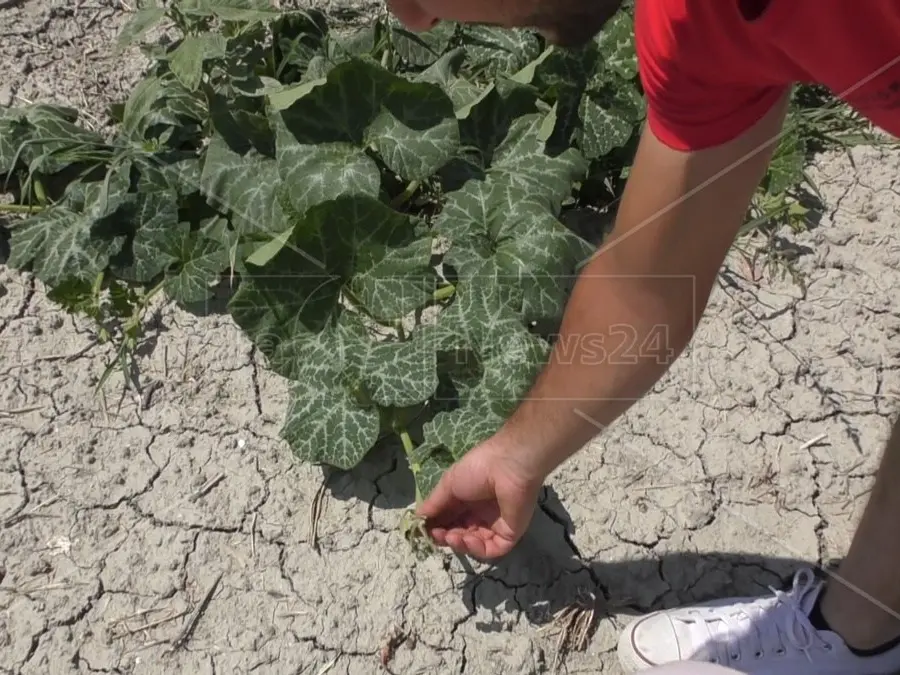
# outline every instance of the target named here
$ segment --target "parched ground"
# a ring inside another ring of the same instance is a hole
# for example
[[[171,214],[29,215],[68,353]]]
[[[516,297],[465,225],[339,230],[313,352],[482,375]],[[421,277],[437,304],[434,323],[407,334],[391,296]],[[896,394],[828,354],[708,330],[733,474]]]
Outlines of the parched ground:
[[[286,402],[286,383],[267,373],[248,342],[228,318],[162,309],[140,364],[143,395],[123,394],[120,376],[109,381],[105,408],[92,393],[110,354],[94,342],[89,326],[57,311],[35,279],[0,268],[0,670],[5,673],[366,674],[384,672],[381,661],[393,635],[405,634],[389,665],[392,673],[522,674],[551,672],[557,640],[546,618],[591,593],[602,617],[586,651],[569,655],[568,673],[619,672],[613,652],[619,629],[636,612],[724,594],[765,592],[803,564],[825,564],[845,553],[897,405],[900,316],[890,297],[900,285],[900,153],[877,148],[820,156],[813,171],[829,203],[817,229],[789,241],[806,276],[806,290],[790,281],[757,281],[737,256],[725,268],[694,343],[663,383],[600,440],[551,476],[532,530],[518,551],[497,567],[484,567],[444,554],[416,561],[396,530],[398,515],[413,500],[409,477],[386,451],[353,473],[328,476],[316,542],[310,536],[310,513],[324,474],[294,461],[278,434]],[[126,10],[114,1],[0,0],[0,105],[54,99],[86,110],[103,126],[103,104],[124,95],[143,67],[139,58],[111,56],[111,47]]]

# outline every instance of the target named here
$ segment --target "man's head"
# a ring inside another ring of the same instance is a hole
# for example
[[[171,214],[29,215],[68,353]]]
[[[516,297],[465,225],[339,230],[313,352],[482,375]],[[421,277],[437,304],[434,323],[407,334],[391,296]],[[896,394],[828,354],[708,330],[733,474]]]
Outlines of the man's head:
[[[624,0],[387,0],[388,7],[403,24],[412,31],[425,31],[441,20],[465,23],[489,24],[509,28],[529,28],[539,30],[549,42],[565,47],[575,47],[583,45],[593,38],[619,9]]]

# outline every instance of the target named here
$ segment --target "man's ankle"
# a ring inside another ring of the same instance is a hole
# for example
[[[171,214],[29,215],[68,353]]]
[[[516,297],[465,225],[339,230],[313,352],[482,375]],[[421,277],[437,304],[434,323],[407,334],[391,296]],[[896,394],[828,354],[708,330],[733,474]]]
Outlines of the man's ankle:
[[[870,601],[854,594],[853,601],[842,607],[842,602],[847,596],[841,597],[841,592],[830,589],[827,581],[822,589],[810,614],[810,621],[817,630],[829,630],[839,635],[851,651],[860,656],[873,656],[900,646],[900,621],[886,612]]]

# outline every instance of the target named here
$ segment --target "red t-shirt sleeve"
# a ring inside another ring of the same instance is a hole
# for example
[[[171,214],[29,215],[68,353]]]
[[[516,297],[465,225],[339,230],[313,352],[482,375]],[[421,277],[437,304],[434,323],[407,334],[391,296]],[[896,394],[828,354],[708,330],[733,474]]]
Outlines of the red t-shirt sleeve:
[[[735,36],[728,31],[728,16],[717,22],[716,12],[730,4],[725,0],[694,2],[690,0],[638,0],[635,4],[635,41],[640,77],[647,101],[647,122],[652,132],[665,144],[677,150],[697,150],[722,144],[738,136],[762,118],[780,98],[786,87],[742,84],[753,79],[747,77],[748,64],[742,62],[739,49],[735,49]]]

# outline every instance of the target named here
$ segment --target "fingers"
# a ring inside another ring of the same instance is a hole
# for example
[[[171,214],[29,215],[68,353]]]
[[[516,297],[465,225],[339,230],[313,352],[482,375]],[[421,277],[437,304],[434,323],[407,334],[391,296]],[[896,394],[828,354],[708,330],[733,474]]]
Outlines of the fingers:
[[[447,534],[447,543],[455,552],[476,557],[484,557],[485,551],[485,545],[483,540],[467,532],[452,531]]]
[[[452,478],[449,471],[442,476],[437,485],[419,507],[416,513],[427,520],[437,520],[454,506],[457,500],[454,497],[452,489]]]
[[[433,538],[439,545],[448,547],[456,553],[484,560],[489,560],[501,557],[509,553],[514,546],[514,542],[504,538],[496,536],[494,532],[486,529],[478,530],[445,529],[439,528],[431,532]]]

